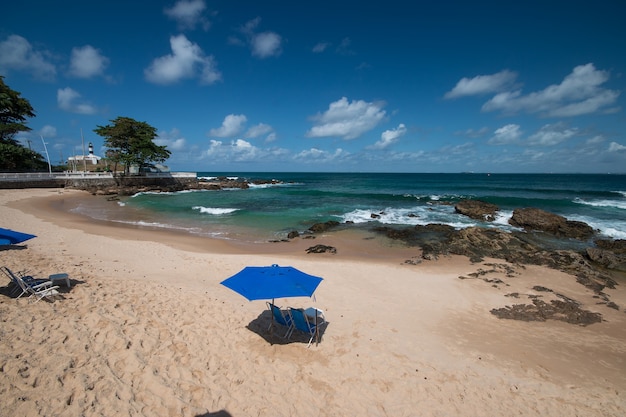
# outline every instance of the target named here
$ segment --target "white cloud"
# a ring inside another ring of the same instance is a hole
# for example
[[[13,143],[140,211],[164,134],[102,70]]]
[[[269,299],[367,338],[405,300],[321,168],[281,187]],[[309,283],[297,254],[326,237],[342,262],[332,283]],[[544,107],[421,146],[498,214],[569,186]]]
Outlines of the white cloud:
[[[465,137],[474,138],[479,138],[484,136],[489,132],[489,128],[487,127],[483,127],[479,129],[474,129],[470,128],[464,131],[459,131],[455,132],[456,135],[467,136]]]
[[[494,132],[494,136],[488,141],[489,144],[496,145],[502,145],[515,143],[519,142],[522,135],[521,127],[516,124],[508,124],[498,129]]]
[[[603,136],[599,135],[597,135],[591,138],[586,141],[587,144],[596,144],[601,143],[605,140]]]
[[[293,159],[306,163],[314,162],[315,163],[326,163],[333,162],[346,157],[350,155],[341,148],[337,148],[334,152],[330,152],[316,148],[310,148],[310,149],[302,151],[295,155]]]
[[[164,9],[164,12],[167,16],[176,21],[181,30],[188,29],[194,29],[199,23],[204,30],[208,30],[210,26],[210,22],[203,14],[206,8],[205,0],[179,0],[173,7]]]
[[[272,31],[268,31],[257,33],[256,30],[261,21],[261,17],[257,17],[245,23],[239,30],[245,37],[247,41],[244,41],[235,36],[230,36],[228,39],[229,44],[240,46],[243,46],[249,44],[253,56],[263,59],[274,56],[279,56],[282,52],[282,37],[278,34]]]
[[[537,132],[528,138],[528,142],[530,145],[551,146],[558,144],[574,136],[578,133],[578,129],[572,128],[565,128],[562,124],[551,124],[545,125]]]
[[[592,63],[578,66],[557,85],[551,85],[540,91],[524,95],[520,90],[499,93],[482,106],[482,111],[502,111],[506,113],[514,113],[522,111],[530,113],[541,113],[545,116],[554,117],[567,117],[593,113],[614,104],[621,92],[614,90],[609,90],[601,87],[609,78],[608,72],[597,70]],[[612,112],[616,109],[606,109]]]
[[[105,69],[109,64],[109,59],[101,54],[100,51],[89,45],[85,45],[84,47],[77,47],[72,49],[70,68],[70,74],[79,78],[90,78],[94,76],[103,75]]]
[[[66,111],[74,113],[83,114],[95,114],[98,110],[93,106],[84,101],[80,100],[81,96],[79,93],[71,88],[67,87],[67,88],[57,90],[57,102],[60,108]]]
[[[268,57],[281,55],[281,46],[282,40],[281,36],[273,32],[264,32],[259,34],[254,35],[251,41],[252,55],[263,59]]]
[[[53,126],[49,125],[45,125],[40,129],[39,134],[45,138],[53,138],[57,136],[57,129]]]
[[[226,116],[220,128],[215,128],[210,130],[208,136],[213,137],[219,137],[226,138],[235,136],[239,134],[243,129],[247,120],[246,115],[237,115],[231,114]]]
[[[307,132],[307,137],[341,137],[347,140],[356,138],[368,131],[372,129],[385,118],[384,103],[378,102],[367,102],[360,100],[349,102],[345,96],[337,101],[330,104],[328,110],[322,114],[318,114],[311,119],[317,124]]]
[[[0,43],[0,73],[7,73],[11,70],[21,71],[29,73],[34,77],[41,80],[49,81],[54,80],[56,73],[56,68],[48,59],[48,53],[34,50],[31,44],[23,37],[16,35],[11,35],[4,41]]]
[[[502,71],[491,75],[481,75],[471,78],[462,78],[451,91],[447,92],[444,97],[449,99],[454,98],[473,95],[478,95],[499,92],[511,87],[517,77],[517,73],[507,70]]]
[[[626,146],[620,144],[615,142],[611,142],[608,149],[609,152],[626,152]]]
[[[182,137],[180,131],[174,127],[170,132],[163,131],[159,132],[157,137],[152,141],[159,146],[166,146],[168,150],[173,151],[180,151],[185,149],[186,145],[186,138]]]
[[[261,136],[270,134],[273,130],[273,128],[269,125],[262,123],[256,125],[249,128],[244,136],[247,138],[256,138]]]
[[[202,50],[198,45],[191,42],[183,35],[179,35],[170,37],[170,42],[172,53],[155,59],[144,71],[147,80],[157,84],[170,84],[175,83],[184,78],[190,78],[199,77],[202,84],[213,84],[221,79],[221,74],[217,69],[213,56],[206,56]]]
[[[258,159],[262,157],[262,151],[258,148],[253,145],[249,142],[242,139],[237,139],[230,144],[232,148],[235,156],[235,161],[253,161]]]
[[[326,42],[319,42],[312,48],[312,52],[317,53],[321,53],[325,51],[330,45],[330,43]]]
[[[381,139],[369,148],[371,149],[384,149],[398,141],[400,137],[404,136],[406,134],[407,130],[404,124],[400,124],[396,129],[392,129],[384,131],[381,135]]]

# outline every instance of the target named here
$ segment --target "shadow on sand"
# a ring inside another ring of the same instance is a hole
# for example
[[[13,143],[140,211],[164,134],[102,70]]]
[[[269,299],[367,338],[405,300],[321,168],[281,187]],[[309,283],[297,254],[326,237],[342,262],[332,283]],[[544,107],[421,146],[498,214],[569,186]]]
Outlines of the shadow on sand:
[[[302,343],[307,344],[309,340],[310,336],[306,333],[299,330],[295,329],[289,338],[281,337],[286,333],[287,328],[274,322],[272,327],[273,316],[269,310],[264,310],[260,315],[249,323],[246,327],[251,331],[257,334],[270,344],[286,345],[292,343]],[[318,326],[319,332],[319,342],[321,342],[325,331],[330,322],[326,321]],[[316,345],[316,341],[314,338],[312,345]]]

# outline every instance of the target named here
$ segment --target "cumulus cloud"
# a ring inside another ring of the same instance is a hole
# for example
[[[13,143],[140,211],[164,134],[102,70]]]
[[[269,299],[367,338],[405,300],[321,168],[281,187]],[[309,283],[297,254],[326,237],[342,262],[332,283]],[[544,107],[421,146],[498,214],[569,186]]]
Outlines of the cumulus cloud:
[[[347,158],[350,154],[342,149],[338,148],[333,152],[323,150],[316,148],[310,148],[310,149],[302,151],[295,155],[293,159],[306,163],[328,163],[335,162],[341,159]]]
[[[461,97],[465,96],[486,94],[498,92],[508,89],[512,86],[517,76],[517,74],[508,70],[503,70],[503,71],[490,75],[481,75],[471,78],[462,78],[451,91],[447,92],[444,97],[448,99]]]
[[[203,14],[206,9],[206,5],[204,0],[181,0],[174,4],[171,8],[167,8],[163,11],[167,16],[177,22],[179,29],[183,30],[188,29],[193,29],[199,24],[204,30],[208,30],[210,27],[210,22]]]
[[[282,45],[283,41],[281,36],[273,31],[257,32],[257,28],[262,20],[258,17],[247,22],[238,31],[242,33],[246,39],[246,42],[235,36],[229,37],[229,43],[234,45],[241,46],[248,44],[251,50],[252,55],[258,58],[262,59],[274,56],[279,56],[282,52]]]
[[[312,52],[317,53],[321,53],[325,51],[330,45],[330,43],[326,42],[319,42],[312,48]]]
[[[57,131],[56,127],[49,125],[45,125],[40,129],[39,134],[45,138],[53,138],[57,136]]]
[[[90,78],[96,76],[103,75],[106,68],[109,64],[109,59],[101,54],[99,50],[89,45],[84,45],[86,46],[73,48],[72,50],[70,66],[70,75],[80,78]]]
[[[572,128],[565,128],[562,124],[551,124],[545,125],[537,132],[528,138],[528,142],[530,145],[551,146],[558,144],[565,141],[574,136],[578,133],[578,129]]]
[[[66,111],[74,113],[83,114],[94,114],[98,111],[95,107],[82,100],[81,99],[81,95],[76,91],[69,87],[57,90],[57,102],[60,108]]]
[[[11,35],[4,41],[0,42],[0,72],[5,74],[12,70],[25,72],[30,74],[37,79],[47,81],[51,81],[55,79],[56,75],[56,67],[49,59],[50,54],[44,51],[36,51],[33,47],[25,38],[17,35]]]
[[[404,124],[400,124],[396,129],[392,129],[384,131],[381,135],[381,139],[369,148],[371,149],[384,149],[397,142],[400,138],[406,134],[407,130]]]
[[[552,117],[567,117],[593,113],[603,110],[611,111],[615,110],[606,107],[613,106],[621,92],[604,88],[601,85],[609,80],[609,72],[598,70],[590,63],[585,65],[578,66],[559,84],[549,86],[542,90],[525,95],[520,90],[501,92],[484,104],[482,108],[483,111],[501,111],[507,113],[515,113],[523,111],[530,113],[540,113],[545,116]]]
[[[591,138],[586,141],[587,144],[596,144],[604,142],[604,137],[600,135],[597,135]]]
[[[272,133],[273,132],[273,128],[269,125],[262,123],[256,125],[249,128],[244,136],[244,137],[249,138],[256,138],[264,135],[268,135]]]
[[[172,53],[155,59],[148,68],[144,70],[145,77],[149,81],[158,84],[170,84],[175,83],[185,78],[198,78],[202,84],[213,84],[221,79],[221,74],[218,70],[213,56],[207,56],[198,45],[191,42],[183,35],[179,35],[170,37],[170,42]]]
[[[245,125],[247,121],[247,117],[244,115],[240,115],[230,114],[225,117],[222,123],[221,127],[212,129],[209,131],[208,136],[213,137],[217,137],[224,138],[233,137],[237,135],[243,130]]]
[[[280,55],[282,51],[281,46],[282,40],[281,36],[273,32],[264,32],[259,34],[254,35],[251,41],[252,53],[253,55],[263,59],[268,57]]]
[[[626,152],[626,146],[620,144],[616,142],[611,142],[608,149],[609,152]]]
[[[386,113],[383,109],[384,103],[380,102],[367,102],[360,100],[349,102],[345,96],[337,101],[330,104],[328,110],[312,117],[316,125],[307,132],[307,137],[341,137],[347,140],[354,139],[366,132],[372,129],[385,118]]]
[[[495,130],[493,137],[488,141],[489,144],[496,145],[503,145],[515,143],[519,142],[523,133],[520,126],[516,124],[509,124]]]
[[[159,132],[157,136],[153,141],[156,145],[161,146],[165,146],[171,151],[180,151],[185,149],[186,145],[186,138],[182,137],[181,133],[178,129],[174,128],[170,132],[164,131]]]
[[[488,133],[490,129],[487,127],[483,127],[479,129],[474,129],[470,128],[464,131],[459,131],[455,132],[456,135],[467,136],[465,137],[474,138],[479,138],[484,136]]]
[[[268,152],[251,144],[250,142],[242,139],[236,139],[227,144],[218,140],[211,140],[209,148],[204,155],[213,160],[236,162],[244,162],[257,161],[265,157],[268,153]]]

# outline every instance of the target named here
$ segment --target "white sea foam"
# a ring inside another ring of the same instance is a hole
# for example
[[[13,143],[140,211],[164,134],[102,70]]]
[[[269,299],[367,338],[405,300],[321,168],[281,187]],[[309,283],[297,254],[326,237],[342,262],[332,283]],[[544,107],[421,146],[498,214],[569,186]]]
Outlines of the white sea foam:
[[[198,210],[203,214],[216,215],[223,215],[232,213],[237,211],[240,209],[232,208],[217,208],[209,207],[195,206],[191,209]]]
[[[578,198],[574,199],[575,203],[581,204],[598,207],[612,207],[626,210],[626,200],[606,200],[608,199],[600,200],[585,200]]]
[[[595,230],[598,230],[602,235],[616,239],[626,239],[626,221],[605,220],[584,216],[570,216],[567,220],[571,220],[583,222],[587,224]]]

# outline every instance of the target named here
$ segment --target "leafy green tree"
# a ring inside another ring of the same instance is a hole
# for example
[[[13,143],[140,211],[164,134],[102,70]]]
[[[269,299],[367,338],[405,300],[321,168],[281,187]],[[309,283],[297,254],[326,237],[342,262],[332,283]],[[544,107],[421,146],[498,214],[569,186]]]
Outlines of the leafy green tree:
[[[22,97],[20,93],[9,88],[4,82],[4,77],[0,75],[0,171],[37,171],[47,169],[47,164],[42,155],[27,148],[14,139],[15,135],[21,132],[26,132],[31,130],[25,123],[27,118],[34,117],[35,114],[29,101]]]
[[[171,153],[165,146],[156,145],[153,140],[156,136],[156,129],[145,122],[139,122],[131,118],[123,117],[119,117],[114,120],[111,120],[112,124],[105,126],[97,126],[94,132],[104,138],[104,144],[108,149],[106,153],[107,158],[116,164],[123,164],[126,173],[128,173],[131,166],[136,165],[140,168],[144,167],[152,163],[162,163],[168,159]]]

